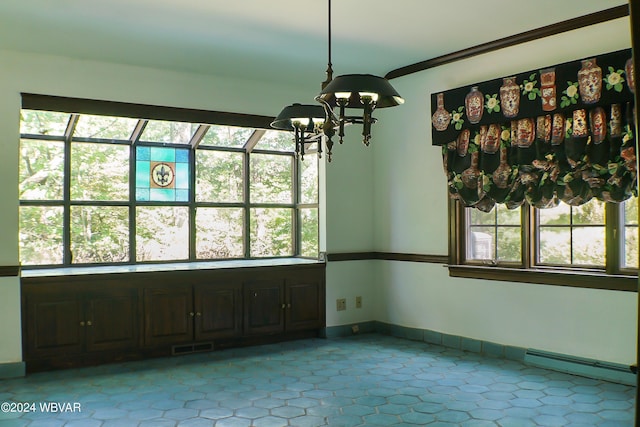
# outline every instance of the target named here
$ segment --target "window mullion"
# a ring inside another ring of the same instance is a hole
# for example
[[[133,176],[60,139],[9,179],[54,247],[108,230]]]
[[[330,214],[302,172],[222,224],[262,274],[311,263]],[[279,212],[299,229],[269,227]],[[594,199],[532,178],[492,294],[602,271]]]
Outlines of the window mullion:
[[[615,274],[620,272],[622,249],[624,244],[623,235],[624,223],[622,219],[623,204],[615,203],[605,203],[605,269],[607,274]]]
[[[539,240],[539,223],[537,213],[535,209],[527,204],[523,204],[521,211],[521,222],[522,226],[521,230],[522,246],[522,261],[523,267],[528,269],[533,267],[538,263]]]
[[[78,121],[79,116],[76,114],[71,114],[64,137],[65,141],[64,152],[63,194],[64,205],[63,214],[63,265],[71,265],[73,261],[73,254],[71,250],[71,204],[70,200],[71,194],[71,143],[74,131]]]
[[[250,168],[250,154],[247,150],[244,154],[244,224],[244,258],[249,259],[251,254],[250,247],[250,219],[251,221],[250,212],[250,177],[251,173]]]

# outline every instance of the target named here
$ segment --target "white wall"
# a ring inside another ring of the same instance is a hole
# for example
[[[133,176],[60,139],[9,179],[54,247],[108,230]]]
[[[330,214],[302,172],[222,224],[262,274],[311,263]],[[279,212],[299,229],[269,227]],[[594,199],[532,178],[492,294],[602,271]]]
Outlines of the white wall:
[[[381,306],[377,320],[405,326],[421,328],[509,345],[534,348],[621,363],[632,363],[635,359],[636,325],[636,293],[558,287],[541,285],[449,278],[447,269],[440,265],[387,261],[380,261],[378,298]],[[405,105],[378,113],[380,121],[379,131],[388,144],[376,145],[374,153],[374,210],[375,250],[382,251],[446,255],[447,251],[447,195],[440,148],[431,145],[430,115],[430,94],[563,62],[631,47],[628,19],[620,19],[468,59],[393,80],[393,85],[406,99]]]

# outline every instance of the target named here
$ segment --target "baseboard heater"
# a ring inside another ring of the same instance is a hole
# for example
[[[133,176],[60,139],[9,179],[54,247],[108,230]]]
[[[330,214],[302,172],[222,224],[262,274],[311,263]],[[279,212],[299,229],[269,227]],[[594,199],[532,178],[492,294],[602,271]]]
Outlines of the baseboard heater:
[[[208,342],[204,343],[200,343],[181,345],[176,345],[172,347],[172,355],[179,355],[193,353],[209,351],[213,350],[214,347],[212,342]]]
[[[581,376],[630,385],[636,385],[636,376],[632,371],[631,367],[626,365],[600,361],[592,359],[578,357],[532,349],[528,349],[525,354],[524,361],[529,364],[548,369]]]

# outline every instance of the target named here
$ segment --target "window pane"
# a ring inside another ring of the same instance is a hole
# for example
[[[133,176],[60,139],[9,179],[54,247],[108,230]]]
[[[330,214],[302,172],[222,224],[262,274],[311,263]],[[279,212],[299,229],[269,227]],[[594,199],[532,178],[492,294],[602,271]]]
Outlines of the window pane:
[[[553,208],[543,209],[538,209],[537,211],[539,215],[539,221],[540,225],[571,225],[571,206],[564,203],[560,203],[560,204]]]
[[[20,143],[19,188],[21,200],[59,200],[63,199],[64,153],[64,143],[55,141],[45,141],[22,139]]]
[[[189,251],[189,212],[187,207],[174,207],[155,206],[153,207],[137,207],[136,212],[136,261],[148,261],[179,260],[188,259]]]
[[[63,136],[67,128],[70,117],[69,113],[54,112],[37,110],[21,110],[21,119],[20,134],[27,134],[45,135],[56,136]]]
[[[250,176],[251,200],[252,203],[292,203],[292,156],[257,154],[253,153],[250,157],[250,162],[251,172]]]
[[[521,208],[519,207],[516,209],[509,209],[503,204],[497,204],[494,209],[496,210],[497,218],[497,224],[502,225],[517,225],[519,228],[521,224]]]
[[[202,146],[210,146],[233,147],[238,148],[243,147],[253,133],[255,129],[238,127],[213,125],[207,131],[199,145]]]
[[[255,208],[250,210],[251,219],[250,224],[250,239],[251,243],[250,252],[252,257],[289,256],[293,255],[292,209],[282,208]]]
[[[624,219],[625,217],[624,223],[627,225],[638,225],[638,197],[632,197],[624,202]]]
[[[316,258],[319,252],[318,235],[319,224],[318,221],[318,208],[311,208],[309,209],[301,209],[300,212],[301,234],[301,255],[304,256]]]
[[[170,201],[185,202],[189,200],[190,173],[189,166],[189,149],[184,148],[137,146],[136,151],[136,201]]]
[[[117,117],[90,115],[80,115],[73,134],[74,137],[94,138],[99,139],[124,140],[129,140],[138,121],[137,119]]]
[[[196,214],[196,258],[202,259],[238,258],[244,256],[243,233],[243,208],[198,208]]]
[[[292,132],[279,131],[275,130],[268,130],[261,138],[255,147],[256,149],[295,152],[295,145]]]
[[[203,202],[243,202],[243,178],[244,174],[243,161],[244,155],[240,153],[227,152],[207,150],[196,150],[196,201]]]
[[[71,200],[129,200],[129,160],[130,150],[128,146],[108,144],[86,143],[73,143],[71,149]]]
[[[638,233],[638,226],[627,226],[624,230],[625,233],[624,238],[625,245],[624,248],[624,263],[623,267],[628,268],[639,268],[639,260],[640,252],[639,254]]]
[[[193,135],[199,126],[198,124],[155,120],[149,120],[140,137],[140,141],[157,142],[162,142],[178,144],[189,144]]]
[[[496,225],[496,213],[495,208],[489,212],[484,212],[474,208],[465,208],[468,213],[469,223],[471,225]]]
[[[467,259],[472,260],[496,260],[495,247],[495,227],[474,227],[469,230],[469,234],[467,238],[468,245],[467,248]]]
[[[541,227],[539,233],[539,262],[543,264],[571,264],[571,233],[569,227],[556,227],[552,228],[548,227],[544,228]]]
[[[19,209],[19,238],[20,260],[21,264],[26,265],[38,265],[61,264],[63,261],[63,209],[61,206],[21,206]]]
[[[515,262],[519,262],[522,260],[521,251],[522,246],[521,239],[521,231],[520,227],[499,227],[497,230],[497,259],[501,261]]]
[[[129,261],[129,207],[102,206],[71,206],[71,248],[74,264],[89,263],[100,263],[123,262]]]
[[[639,248],[638,239],[638,197],[633,197],[624,202],[624,222],[625,226],[623,239],[624,243],[623,268],[639,268],[639,258],[640,254],[638,248]]]
[[[601,224],[605,224],[605,203],[596,199],[592,199],[592,200],[582,205],[573,207],[571,208],[573,223],[574,225]]]
[[[309,154],[304,157],[306,158],[298,163],[299,165],[301,177],[300,182],[300,203],[311,204],[318,203],[318,160],[317,155],[309,155]]]
[[[601,227],[575,227],[573,230],[573,264],[593,266],[604,266],[605,262],[605,226]]]

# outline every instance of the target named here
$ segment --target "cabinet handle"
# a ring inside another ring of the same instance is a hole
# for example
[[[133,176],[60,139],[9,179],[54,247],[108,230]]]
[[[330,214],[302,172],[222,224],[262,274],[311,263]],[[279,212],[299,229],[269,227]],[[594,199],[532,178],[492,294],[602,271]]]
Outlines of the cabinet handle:
[[[88,321],[86,322],[87,326],[92,326],[92,321]]]
[[[84,321],[80,321],[80,326],[83,327],[85,326],[85,322]]]
[[[292,308],[291,307],[291,303],[288,303],[287,306],[288,309]]]
[[[202,314],[201,312],[196,312],[196,316],[200,317]]]
[[[190,317],[194,317],[195,313],[194,315],[194,312],[190,312],[189,315]]]
[[[283,303],[281,307],[283,309],[285,309],[286,305]]]

